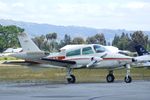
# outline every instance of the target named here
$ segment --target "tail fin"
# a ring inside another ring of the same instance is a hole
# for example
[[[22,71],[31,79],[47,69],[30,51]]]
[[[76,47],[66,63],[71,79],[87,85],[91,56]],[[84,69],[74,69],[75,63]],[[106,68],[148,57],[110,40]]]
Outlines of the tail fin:
[[[18,38],[21,46],[23,50],[23,51],[28,52],[37,52],[41,51],[37,46],[31,39],[32,38],[28,38],[30,37],[25,33],[19,33]]]
[[[141,45],[137,45],[136,44],[135,49],[137,52],[139,56],[145,55],[150,53]]]

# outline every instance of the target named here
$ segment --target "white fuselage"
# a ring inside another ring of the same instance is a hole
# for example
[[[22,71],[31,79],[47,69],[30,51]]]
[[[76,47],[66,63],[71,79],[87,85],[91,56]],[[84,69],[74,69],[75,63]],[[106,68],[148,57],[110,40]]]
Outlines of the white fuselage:
[[[44,62],[40,60],[43,56],[44,57],[51,59],[64,60],[74,61],[76,62],[76,66],[72,66],[70,67],[77,68],[84,67],[90,63],[92,58],[96,58],[101,59],[101,60],[91,66],[91,68],[112,68],[121,67],[125,65],[127,63],[131,63],[132,61],[132,57],[126,56],[121,54],[115,53],[110,52],[106,50],[100,45],[80,45],[78,48],[77,46],[75,47],[64,50],[64,48],[61,52],[57,53],[50,54],[49,56],[45,55],[44,52],[23,52],[12,54],[11,56],[26,60],[27,61],[36,62],[40,64],[44,64]],[[77,51],[78,54],[73,53]],[[50,64],[49,66],[51,67]],[[102,57],[103,56],[105,57]]]
[[[115,53],[110,52],[106,50],[102,50],[104,49],[103,46],[101,50],[98,54],[94,49],[94,45],[81,45],[78,47],[76,46],[75,48],[72,46],[73,47],[65,50],[64,49],[59,53],[47,56],[47,58],[54,59],[67,60],[71,61],[75,61],[77,63],[76,66],[72,66],[75,68],[79,68],[83,66],[85,66],[91,62],[91,58],[96,57],[96,58],[100,58],[104,55],[106,56],[102,58],[102,60],[93,65],[91,68],[112,68],[121,67],[125,65],[127,63],[131,63],[132,61],[132,57],[126,56],[121,54]],[[93,51],[90,55],[90,53],[85,54],[84,52],[84,48],[89,48],[87,47],[91,47],[91,51]],[[74,55],[69,55],[69,52],[72,52],[77,50],[81,51],[80,52],[80,54]],[[99,49],[100,51],[100,48]]]
[[[121,67],[127,63],[131,63],[132,62],[132,58],[130,57],[119,54],[117,54],[107,53],[107,55],[99,62],[97,63],[92,67],[97,68],[106,68],[106,67],[110,68]],[[97,53],[89,56],[87,56],[69,57],[64,60],[69,60],[76,61],[78,66],[85,66],[89,63],[91,62],[91,58],[96,56],[97,57],[101,57],[102,54]]]

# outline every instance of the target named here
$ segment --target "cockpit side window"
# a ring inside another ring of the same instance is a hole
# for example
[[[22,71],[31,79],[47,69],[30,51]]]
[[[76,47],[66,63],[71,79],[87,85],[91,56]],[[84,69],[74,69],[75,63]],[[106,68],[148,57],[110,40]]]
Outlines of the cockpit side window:
[[[91,47],[86,47],[82,49],[82,53],[83,55],[92,54],[94,53]]]
[[[106,51],[104,47],[97,45],[95,45],[93,46],[96,53],[101,53]]]
[[[66,53],[66,56],[72,56],[81,55],[81,53],[80,49],[75,50],[71,51],[70,51]]]

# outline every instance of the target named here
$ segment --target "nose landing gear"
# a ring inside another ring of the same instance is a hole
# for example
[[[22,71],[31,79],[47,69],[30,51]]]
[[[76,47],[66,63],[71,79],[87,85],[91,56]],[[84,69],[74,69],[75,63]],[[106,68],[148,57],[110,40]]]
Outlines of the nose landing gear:
[[[127,83],[131,83],[132,81],[132,77],[130,75],[130,65],[128,63],[126,66],[126,75],[124,79],[125,82]]]

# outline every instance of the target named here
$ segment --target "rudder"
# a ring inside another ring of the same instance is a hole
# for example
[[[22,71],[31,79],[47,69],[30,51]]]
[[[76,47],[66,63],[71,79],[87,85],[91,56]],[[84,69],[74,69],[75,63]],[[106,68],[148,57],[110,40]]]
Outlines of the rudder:
[[[146,55],[144,54],[149,54],[149,52],[141,45],[137,45],[136,44],[135,49],[137,52],[139,56]]]
[[[18,38],[21,46],[23,50],[23,51],[28,52],[37,52],[41,51],[37,46],[31,39],[32,38],[28,38],[30,37],[25,33],[19,33]]]

